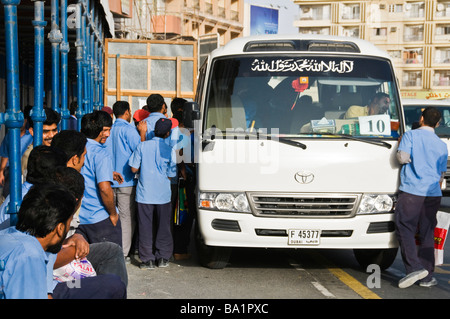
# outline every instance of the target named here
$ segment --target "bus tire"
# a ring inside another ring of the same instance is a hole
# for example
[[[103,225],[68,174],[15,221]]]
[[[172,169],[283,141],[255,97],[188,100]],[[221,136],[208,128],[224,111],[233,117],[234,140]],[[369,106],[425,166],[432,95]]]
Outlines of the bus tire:
[[[394,248],[386,249],[353,249],[356,260],[365,271],[369,265],[374,264],[379,265],[380,269],[384,270],[390,267],[395,260],[398,251],[398,247]]]
[[[195,231],[195,241],[198,258],[200,265],[212,269],[221,269],[225,268],[228,263],[231,253],[232,249],[229,247],[209,246],[205,244],[202,236],[198,226],[196,224]]]

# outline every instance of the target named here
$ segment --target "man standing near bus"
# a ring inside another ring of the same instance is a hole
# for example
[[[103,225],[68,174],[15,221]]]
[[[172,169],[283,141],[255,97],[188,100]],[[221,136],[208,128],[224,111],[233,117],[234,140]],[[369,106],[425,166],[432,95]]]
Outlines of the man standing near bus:
[[[111,129],[111,134],[106,143],[108,149],[112,157],[113,163],[113,170],[121,174],[123,182],[119,184],[116,180],[112,185],[115,196],[115,202],[120,214],[122,233],[123,252],[126,262],[130,261],[128,255],[130,250],[136,222],[135,209],[135,197],[137,180],[128,163],[130,157],[140,143],[145,140],[145,135],[147,126],[144,122],[143,125],[138,125],[138,129],[141,128],[141,137],[134,124],[130,123],[132,116],[131,109],[129,103],[125,101],[116,101],[113,106],[113,110],[116,120]]]
[[[438,281],[432,276],[434,269],[435,260],[434,253],[434,230],[437,224],[436,215],[439,208],[442,194],[440,186],[447,168],[447,161],[448,153],[446,144],[435,134],[434,130],[439,124],[442,115],[436,108],[430,107],[424,110],[420,119],[420,128],[404,133],[398,148],[397,157],[402,166],[400,178],[400,191],[395,211],[395,220],[397,237],[400,244],[402,258],[406,269],[406,276],[399,281],[399,288],[406,288],[421,280],[420,286],[429,287],[436,285]],[[416,235],[418,235],[419,245],[416,245]]]
[[[122,236],[121,225],[118,212],[114,203],[114,194],[111,185],[113,182],[113,170],[111,157],[104,144],[109,137],[112,124],[112,120],[108,113],[101,111],[96,111],[83,116],[81,124],[81,131],[87,138],[85,162],[81,172],[85,180],[85,191],[79,215],[80,219],[80,223],[77,232],[82,234],[90,244],[98,242],[109,241],[122,246]]]

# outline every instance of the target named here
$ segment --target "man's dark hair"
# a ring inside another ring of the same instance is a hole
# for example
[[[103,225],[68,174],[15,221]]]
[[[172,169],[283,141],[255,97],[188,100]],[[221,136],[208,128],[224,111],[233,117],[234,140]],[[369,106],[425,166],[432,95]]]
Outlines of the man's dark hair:
[[[58,149],[43,145],[41,145],[34,148],[30,153],[27,165],[27,172],[26,181],[34,185],[39,184],[44,184],[52,180],[54,170],[60,166],[66,166],[68,160],[66,156],[63,151]]]
[[[441,114],[439,110],[437,108],[433,107],[427,107],[422,113],[423,118],[425,126],[426,125],[435,128],[441,119]]]
[[[77,206],[76,198],[64,186],[52,184],[43,184],[45,185],[33,186],[24,197],[18,213],[18,221],[16,227],[17,230],[27,233],[35,237],[42,238],[52,232],[59,223],[66,223],[74,213]]]
[[[98,117],[99,121],[102,125],[102,127],[112,127],[113,121],[110,114],[109,114],[105,111],[93,111],[95,112],[93,113],[98,112]]]
[[[165,103],[164,98],[159,94],[151,94],[147,99],[146,101],[147,105],[147,110],[152,113],[153,112],[159,112],[162,110],[163,106]]]
[[[43,125],[46,125],[59,124],[61,117],[59,113],[50,108],[46,108],[45,106],[44,110],[46,117],[46,118],[43,123]],[[31,116],[29,116],[28,119],[30,127],[33,127],[33,121],[31,118]]]
[[[123,115],[126,111],[130,110],[130,106],[128,102],[126,101],[116,101],[113,105],[113,112],[116,118]]]
[[[97,138],[102,131],[104,127],[112,127],[112,118],[107,112],[101,111],[96,110],[96,111],[87,114],[82,117],[81,126],[81,132],[88,138],[93,139]]]
[[[30,121],[32,124],[32,120],[30,118],[30,113],[33,107],[32,105],[26,105],[24,108],[23,112],[24,116],[24,120],[28,121],[27,122],[26,127],[27,130],[30,126]]]
[[[70,115],[75,115],[76,111],[78,107],[77,101],[72,101],[70,104],[69,109]]]
[[[85,187],[84,178],[81,173],[80,173],[75,169],[71,167],[57,167],[54,172],[54,177],[53,179],[56,184],[61,185],[67,188],[74,196],[79,202],[82,198],[84,193]]]
[[[375,93],[375,94],[372,99],[372,102],[376,100],[378,100],[384,97],[389,97],[387,98],[391,97],[386,93],[382,92],[379,92]]]
[[[170,106],[171,108],[172,113],[180,110],[183,111],[184,109],[184,105],[187,101],[186,99],[182,98],[177,98],[177,97],[173,99]]]
[[[57,148],[63,151],[67,157],[67,160],[71,159],[72,157],[76,155],[80,157],[83,152],[84,152],[87,141],[87,139],[83,133],[73,130],[63,130],[56,134],[53,138],[51,144],[52,147]]]
[[[180,98],[174,98],[171,103],[170,108],[171,106],[172,116],[173,118],[177,119],[179,123],[183,123],[184,105],[187,101],[186,99]]]

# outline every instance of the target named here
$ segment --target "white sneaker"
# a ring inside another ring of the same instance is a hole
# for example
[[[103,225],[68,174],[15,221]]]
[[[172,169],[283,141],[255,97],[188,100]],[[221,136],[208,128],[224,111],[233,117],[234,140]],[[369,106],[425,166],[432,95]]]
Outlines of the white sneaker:
[[[406,276],[400,280],[398,285],[400,289],[401,288],[406,288],[411,286],[419,280],[423,279],[424,278],[428,275],[428,271],[424,269],[423,269],[411,273]]]
[[[430,287],[434,286],[438,284],[437,280],[433,277],[432,276],[431,280],[426,282],[422,281],[418,284],[422,287]]]

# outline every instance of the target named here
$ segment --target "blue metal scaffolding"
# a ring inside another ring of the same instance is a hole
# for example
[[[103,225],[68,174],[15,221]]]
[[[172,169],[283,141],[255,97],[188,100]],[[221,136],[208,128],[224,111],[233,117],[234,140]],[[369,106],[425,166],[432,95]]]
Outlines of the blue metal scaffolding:
[[[34,28],[34,105],[30,114],[33,121],[34,138],[33,145],[37,146],[42,144],[43,123],[45,119],[44,104],[44,77],[45,63],[49,61],[52,76],[51,87],[51,107],[62,115],[61,130],[67,129],[70,116],[68,105],[68,55],[71,45],[68,39],[68,14],[75,13],[76,40],[72,45],[76,50],[76,91],[74,95],[77,99],[78,107],[76,114],[78,121],[77,126],[80,131],[82,116],[103,106],[103,68],[104,34],[101,22],[99,18],[99,4],[95,5],[94,1],[80,0],[68,7],[68,0],[51,0],[51,30],[47,36],[52,48],[50,60],[44,58],[45,28],[44,5],[45,1],[33,0],[34,4],[34,20],[30,21]],[[15,225],[17,221],[17,213],[22,202],[21,185],[20,130],[24,121],[24,116],[20,108],[19,58],[18,35],[18,23],[17,10],[21,0],[0,0],[4,8],[5,32],[6,75],[6,113],[0,113],[0,124],[4,124],[9,132],[9,141],[10,201],[8,212],[10,216],[11,225]]]

